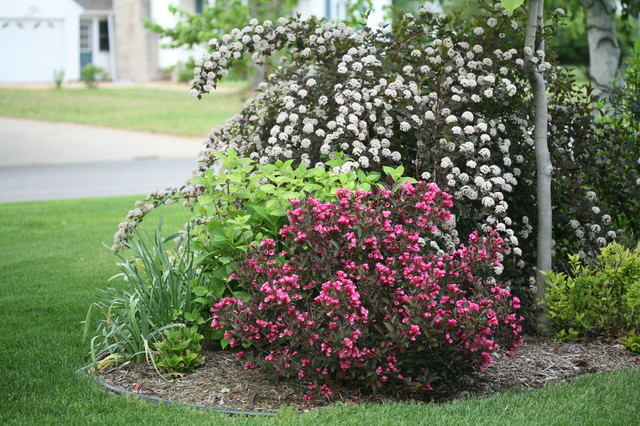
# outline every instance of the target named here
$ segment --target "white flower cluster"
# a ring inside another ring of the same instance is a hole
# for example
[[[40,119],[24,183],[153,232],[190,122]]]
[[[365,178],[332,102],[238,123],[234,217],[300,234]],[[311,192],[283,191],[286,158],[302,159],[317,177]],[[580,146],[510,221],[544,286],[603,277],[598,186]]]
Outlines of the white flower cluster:
[[[528,216],[535,207],[533,198],[527,198],[535,178],[534,144],[524,68],[525,59],[535,62],[540,71],[547,72],[551,67],[544,59],[544,52],[523,51],[516,37],[505,37],[502,31],[523,32],[523,27],[507,12],[499,8],[498,17],[451,31],[446,17],[438,17],[422,9],[419,17],[404,16],[400,25],[412,30],[397,36],[383,29],[359,31],[333,21],[282,19],[277,24],[254,20],[247,26],[209,43],[211,49],[195,67],[192,95],[198,97],[213,90],[235,60],[249,54],[255,63],[264,65],[275,52],[281,52],[272,73],[260,87],[256,96],[245,103],[242,112],[211,131],[196,172],[203,173],[215,163],[214,153],[234,149],[264,165],[279,159],[292,159],[311,167],[324,167],[333,152],[340,151],[353,160],[333,172],[340,173],[356,168],[382,169],[385,165],[403,165],[410,174],[425,180],[433,180],[456,198],[458,228],[445,230],[437,237],[441,247],[459,244],[459,235],[465,235],[479,223],[501,232],[509,246],[505,252],[515,258],[513,265],[525,267],[524,258],[532,259],[535,244],[531,241],[534,230]],[[600,237],[604,230],[591,224],[578,225],[585,238]],[[181,190],[187,201],[198,195],[199,188],[189,185]]]
[[[297,159],[308,166],[324,166],[325,159],[332,151],[341,151],[354,158],[345,167],[381,168],[383,164],[404,164],[416,170],[416,175],[433,177],[457,198],[475,205],[487,225],[503,230],[509,243],[517,244],[516,232],[508,215],[510,194],[518,184],[524,157],[512,155],[511,140],[530,139],[531,126],[525,115],[519,116],[516,110],[487,113],[486,103],[510,102],[523,90],[519,62],[524,55],[514,47],[507,49],[486,48],[487,34],[497,26],[498,20],[487,22],[487,28],[476,27],[474,41],[446,29],[446,22],[423,12],[419,18],[405,16],[413,28],[422,28],[425,37],[433,37],[429,43],[411,42],[408,55],[399,60],[397,50],[406,40],[393,40],[387,31],[356,32],[344,25],[312,19],[283,21],[277,28],[255,22],[241,30],[235,30],[221,41],[211,40],[212,53],[207,54],[196,69],[193,93],[198,96],[210,91],[224,75],[232,59],[248,51],[256,63],[265,63],[273,52],[288,48],[288,53],[254,98],[246,103],[243,112],[211,132],[207,150],[201,158],[201,171],[208,169],[214,152],[233,148],[265,164],[278,159]],[[519,236],[531,234],[519,229]]]
[[[125,221],[120,223],[117,231],[114,236],[114,243],[111,248],[115,251],[119,250],[125,247],[129,236],[146,215],[160,205],[169,205],[176,201],[185,198],[185,188],[179,188],[174,186],[162,191],[155,191],[148,194],[145,201],[136,201],[135,208],[129,211],[126,216]]]
[[[575,244],[583,249],[580,251],[582,257],[589,257],[593,258],[599,254],[596,248],[603,247],[616,238],[616,232],[609,228],[612,222],[611,216],[607,214],[602,214],[601,209],[595,204],[598,200],[597,194],[592,190],[587,190],[584,197],[590,207],[591,213],[590,218],[599,222],[588,221],[583,223],[576,219],[569,220],[569,228],[576,238]],[[595,248],[593,243],[595,241]]]

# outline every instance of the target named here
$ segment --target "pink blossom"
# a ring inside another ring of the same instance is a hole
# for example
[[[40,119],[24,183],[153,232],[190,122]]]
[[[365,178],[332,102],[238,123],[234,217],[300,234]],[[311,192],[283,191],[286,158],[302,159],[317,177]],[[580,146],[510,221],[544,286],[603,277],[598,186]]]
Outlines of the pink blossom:
[[[325,384],[323,384],[320,391],[321,393],[329,396],[332,395],[332,390]]]
[[[452,200],[434,185],[417,182],[393,191],[382,189],[371,193],[341,190],[339,202],[323,203],[312,199],[293,203],[288,215],[289,223],[281,229],[281,240],[266,239],[247,252],[247,260],[240,262],[233,278],[250,296],[244,298],[223,298],[214,303],[212,326],[226,330],[225,337],[232,339],[232,344],[249,343],[267,355],[263,358],[282,376],[289,375],[318,384],[309,389],[322,394],[326,380],[335,380],[336,371],[350,379],[361,377],[363,371],[375,371],[375,375],[365,379],[369,385],[382,386],[389,377],[420,382],[430,391],[431,383],[423,383],[432,371],[423,365],[421,373],[413,370],[410,359],[417,356],[417,347],[460,347],[464,349],[463,361],[478,368],[488,365],[486,356],[501,348],[511,354],[520,343],[521,318],[512,312],[519,303],[502,284],[483,279],[477,271],[499,261],[501,242],[493,233],[472,233],[467,246],[433,248],[429,241],[434,233],[445,232],[444,221],[452,218],[446,206]],[[276,255],[275,246],[286,248]],[[251,359],[251,351],[241,356]]]

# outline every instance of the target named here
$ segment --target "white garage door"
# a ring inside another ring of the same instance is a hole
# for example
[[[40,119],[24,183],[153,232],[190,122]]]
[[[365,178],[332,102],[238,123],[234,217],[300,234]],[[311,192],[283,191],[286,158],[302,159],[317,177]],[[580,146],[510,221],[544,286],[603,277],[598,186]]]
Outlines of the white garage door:
[[[0,19],[0,82],[53,82],[53,70],[64,69],[64,22],[60,20],[6,20]]]

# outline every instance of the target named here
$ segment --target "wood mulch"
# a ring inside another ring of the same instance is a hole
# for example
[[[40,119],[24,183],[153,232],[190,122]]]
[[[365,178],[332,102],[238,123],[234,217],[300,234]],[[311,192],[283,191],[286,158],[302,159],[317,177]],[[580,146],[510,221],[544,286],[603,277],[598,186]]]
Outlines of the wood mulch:
[[[391,392],[370,394],[357,389],[333,385],[334,394],[331,401],[317,398],[309,405],[302,397],[308,390],[306,385],[296,380],[276,380],[272,375],[258,371],[254,372],[246,371],[233,352],[206,350],[202,353],[206,362],[193,373],[168,381],[159,376],[155,371],[144,363],[127,363],[111,367],[101,373],[100,378],[106,383],[132,393],[159,398],[164,400],[208,407],[273,411],[284,405],[303,410],[321,407],[339,401],[346,404],[379,403],[392,401],[427,400],[433,395]],[[537,337],[526,337],[513,358],[496,355],[492,366],[485,370],[463,378],[449,394],[439,396],[438,400],[449,400],[453,397],[485,397],[507,389],[533,389],[542,387],[548,383],[570,381],[574,376],[625,368],[640,368],[640,356],[619,346],[605,343],[563,343]]]

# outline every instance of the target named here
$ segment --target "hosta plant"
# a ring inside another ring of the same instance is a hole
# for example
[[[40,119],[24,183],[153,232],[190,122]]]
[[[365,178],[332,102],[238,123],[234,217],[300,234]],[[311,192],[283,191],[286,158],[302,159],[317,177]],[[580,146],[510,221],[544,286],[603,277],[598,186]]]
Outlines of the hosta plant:
[[[200,344],[204,336],[198,333],[198,329],[195,327],[181,327],[174,329],[169,329],[164,331],[162,340],[154,344],[157,351],[155,355],[156,365],[165,373],[170,376],[178,376],[185,373],[193,372],[195,368],[202,364],[204,361],[200,354],[202,348]]]

